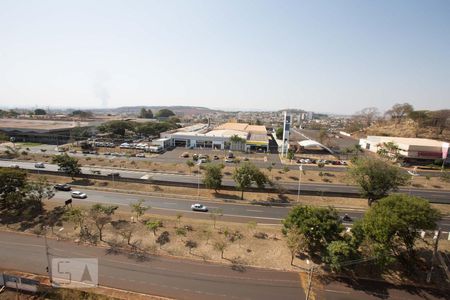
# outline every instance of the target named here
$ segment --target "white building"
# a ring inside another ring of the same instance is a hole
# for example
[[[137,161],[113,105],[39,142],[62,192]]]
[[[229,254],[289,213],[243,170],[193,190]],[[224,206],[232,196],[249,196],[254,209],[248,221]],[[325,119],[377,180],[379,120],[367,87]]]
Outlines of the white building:
[[[391,142],[397,145],[399,150],[399,154],[403,157],[407,159],[416,160],[430,160],[442,158],[443,148],[447,145],[444,142],[430,139],[416,138],[390,137],[382,136],[369,136],[364,139],[360,139],[359,143],[362,148],[376,153],[380,148],[383,148],[384,143],[388,143]]]
[[[258,150],[267,151],[269,144],[266,127],[258,125],[251,125],[244,123],[225,123],[211,130],[206,124],[195,124],[195,125],[160,134],[162,138],[170,139],[172,146],[192,148],[228,149],[245,151]],[[237,137],[242,141],[235,141],[232,137]]]

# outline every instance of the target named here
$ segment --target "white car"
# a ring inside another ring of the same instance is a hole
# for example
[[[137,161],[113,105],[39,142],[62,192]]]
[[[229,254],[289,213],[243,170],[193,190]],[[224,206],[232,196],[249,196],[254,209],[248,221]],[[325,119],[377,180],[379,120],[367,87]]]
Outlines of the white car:
[[[38,162],[34,164],[35,168],[45,168],[45,167],[44,163],[40,162]]]
[[[86,194],[79,191],[73,191],[71,194],[72,198],[76,198],[83,199],[87,198],[87,195]]]
[[[136,157],[142,158],[145,158],[145,154],[143,153],[138,153],[137,152]]]
[[[195,204],[192,204],[191,207],[192,210],[195,211],[207,212],[208,210],[209,209],[205,206],[201,204],[197,204],[199,203]]]

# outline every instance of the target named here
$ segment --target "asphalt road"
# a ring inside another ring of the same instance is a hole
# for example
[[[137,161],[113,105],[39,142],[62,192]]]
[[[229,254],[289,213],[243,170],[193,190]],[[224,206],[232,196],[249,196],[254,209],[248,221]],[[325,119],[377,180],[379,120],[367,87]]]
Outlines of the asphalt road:
[[[86,174],[92,174],[92,170],[100,171],[102,175],[106,175],[112,172],[119,172],[121,177],[128,178],[136,178],[149,179],[174,182],[179,183],[197,183],[202,179],[195,175],[176,174],[156,172],[149,172],[126,170],[121,170],[105,168],[82,167],[82,172]],[[400,192],[422,197],[434,203],[441,203],[450,204],[450,191],[434,189],[421,189],[408,187],[410,188],[401,188]],[[303,182],[301,184],[301,190],[315,192],[320,194],[322,192],[336,192],[346,194],[358,194],[358,188],[354,186],[339,184],[326,184]],[[34,166],[34,162],[19,162],[8,160],[0,160],[0,166],[7,167],[12,164],[16,164],[25,169],[36,169]],[[298,189],[298,183],[288,182],[279,182],[283,188],[295,191]],[[58,171],[58,165],[46,164],[45,170],[50,171]],[[230,179],[224,179],[222,183],[225,186],[235,187],[234,181]]]
[[[299,275],[294,272],[286,272],[245,267],[243,271],[233,270],[230,266],[157,256],[148,256],[143,261],[130,258],[126,255],[108,255],[105,248],[80,246],[70,242],[57,241],[48,239],[50,258],[98,258],[99,266],[99,285],[143,293],[183,299],[305,299],[305,294],[300,285]],[[47,262],[44,239],[40,237],[3,232],[0,232],[0,267],[4,269],[11,269],[45,275]],[[55,275],[57,270],[53,270]]]
[[[163,296],[178,299],[256,299],[260,300],[269,299],[293,299],[300,300],[305,299],[305,292],[301,287],[299,274],[295,272],[290,272],[244,267],[238,269],[223,265],[190,260],[148,255],[139,260],[126,254],[108,254],[107,248],[81,246],[71,242],[59,241],[48,239],[48,246],[49,260],[56,258],[98,258],[98,285],[142,293]],[[312,292],[316,299],[336,300],[353,299],[371,300],[388,299],[431,299],[446,299],[446,292],[429,289],[423,289],[412,287],[397,287],[387,283],[365,280],[328,279],[319,281],[315,280],[312,286]],[[43,237],[5,232],[0,232],[0,270],[15,270],[37,274],[46,275],[47,260],[45,242]],[[57,276],[58,271],[52,268],[51,272]]]
[[[130,203],[134,202],[140,199],[145,200],[145,204],[151,206],[150,213],[169,215],[175,215],[179,213],[191,218],[205,219],[209,219],[209,213],[197,212],[192,212],[190,205],[199,202],[207,206],[210,211],[217,208],[221,209],[223,214],[220,220],[245,223],[250,221],[254,221],[261,224],[280,224],[282,219],[288,214],[290,207],[267,206],[233,203],[229,203],[207,200],[189,200],[172,197],[147,196],[82,189],[75,188],[86,193],[89,197],[86,199],[74,199],[73,202],[84,203],[107,203],[116,205],[129,207]],[[339,209],[339,213],[342,217],[346,214],[354,220],[361,218],[365,212],[361,210],[345,209]],[[440,221],[439,225],[444,232],[450,231],[450,217],[445,217]],[[70,197],[69,193],[60,191],[55,193],[54,200],[61,200],[61,204]],[[351,226],[351,223],[345,222],[345,226]],[[444,234],[443,239],[448,237]]]

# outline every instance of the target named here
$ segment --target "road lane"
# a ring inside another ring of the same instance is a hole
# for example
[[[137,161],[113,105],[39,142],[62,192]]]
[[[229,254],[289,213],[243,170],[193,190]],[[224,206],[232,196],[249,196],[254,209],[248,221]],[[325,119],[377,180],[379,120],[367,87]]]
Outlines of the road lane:
[[[299,277],[297,273],[245,267],[243,272],[233,270],[231,266],[158,256],[148,256],[143,260],[132,259],[125,255],[108,255],[105,248],[79,246],[70,242],[57,241],[48,239],[50,258],[62,257],[67,258],[75,257],[80,258],[99,258],[99,285],[181,299],[281,299],[305,299],[305,294],[300,285]],[[44,242],[43,238],[0,231],[0,269],[11,269],[45,275],[46,260]]]
[[[252,204],[222,202],[215,200],[191,200],[173,197],[160,196],[140,195],[103,191],[93,190],[74,187],[74,189],[84,192],[88,195],[88,199],[73,199],[74,203],[85,203],[90,204],[99,202],[124,206],[128,208],[131,203],[143,198],[146,205],[152,206],[149,212],[166,215],[176,215],[179,211],[188,217],[203,219],[209,219],[210,214],[201,212],[193,212],[190,207],[193,204],[199,202],[207,206],[211,210],[214,208],[221,208],[223,215],[222,220],[245,223],[251,221],[268,224],[281,224],[281,220],[286,217],[292,206],[264,206]],[[346,214],[355,220],[359,219],[364,215],[364,210],[354,209],[339,209],[339,214],[342,218]],[[70,193],[66,192],[56,191],[54,199],[61,200],[61,205],[66,200],[70,198]],[[450,217],[445,217],[437,224],[445,231],[450,231]]]
[[[101,174],[106,175],[112,172],[119,172],[121,177],[139,179],[145,176],[151,179],[161,181],[168,181],[178,183],[192,183],[196,184],[199,181],[197,175],[192,175],[176,174],[156,172],[150,172],[127,170],[123,170],[103,168],[82,167],[82,172],[86,174],[92,174],[92,170],[97,170],[101,172]],[[301,184],[301,188],[303,191],[307,191],[319,193],[324,192],[334,192],[353,195],[359,193],[359,187],[341,184],[328,184],[310,183],[306,182]],[[399,190],[400,192],[422,197],[434,203],[445,203],[450,204],[450,191],[431,189],[423,189],[404,187]],[[0,166],[7,167],[14,163],[25,169],[36,169],[34,166],[34,162],[19,162],[0,160]],[[295,191],[298,189],[298,183],[292,182],[277,182],[285,189]],[[233,180],[226,178],[222,182],[224,186],[232,187],[236,186]],[[58,167],[56,165],[46,164],[45,170],[53,171],[57,171]]]

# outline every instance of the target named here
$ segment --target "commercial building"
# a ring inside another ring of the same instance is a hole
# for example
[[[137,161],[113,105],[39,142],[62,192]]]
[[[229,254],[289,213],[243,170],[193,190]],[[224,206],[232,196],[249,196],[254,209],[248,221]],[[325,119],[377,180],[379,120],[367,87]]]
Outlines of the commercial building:
[[[66,121],[38,120],[24,119],[2,118],[0,121],[0,132],[5,134],[14,139],[15,142],[32,142],[52,144],[62,144],[68,142],[72,136],[72,131],[78,128],[88,128],[92,126],[90,122]]]
[[[379,149],[384,148],[386,143],[394,143],[398,148],[398,154],[406,161],[429,161],[441,158],[443,157],[443,152],[448,158],[448,143],[431,139],[417,138],[390,137],[382,136],[368,136],[367,138],[361,139],[359,143],[363,149],[365,149],[377,153]]]
[[[254,150],[261,151],[268,151],[269,139],[267,135],[267,130],[265,126],[257,125],[250,125],[246,123],[225,123],[211,129],[208,124],[198,124],[167,132],[161,134],[161,138],[170,139],[172,146],[192,148],[228,149],[233,150],[250,151]]]

